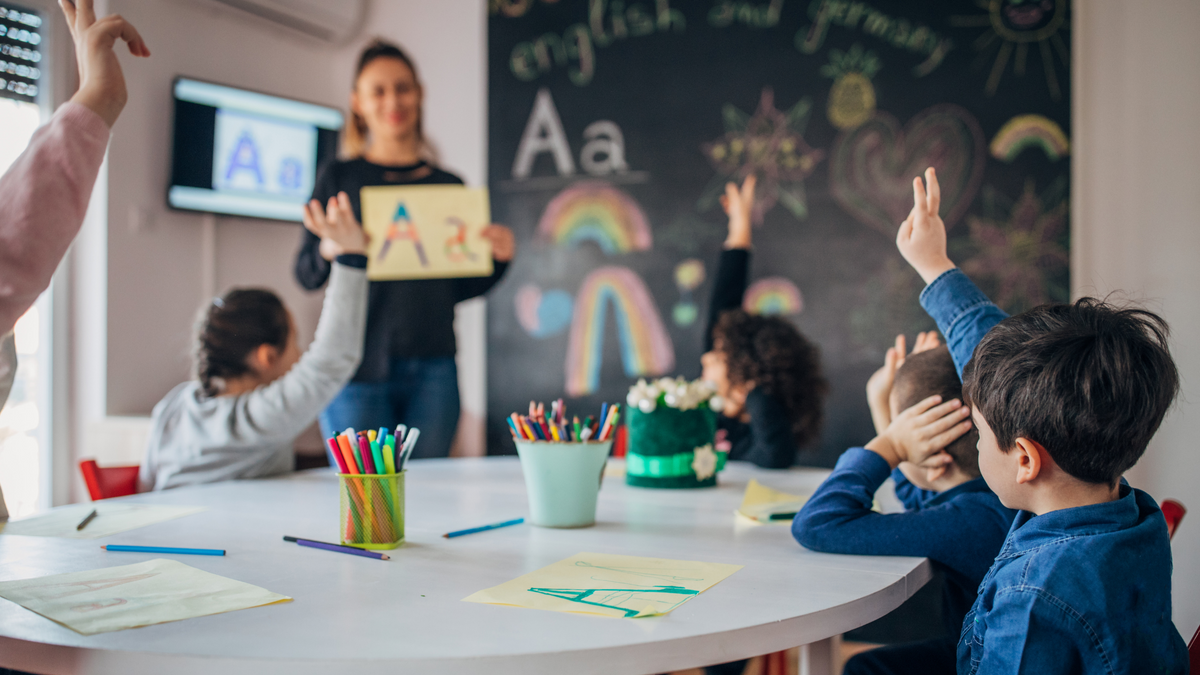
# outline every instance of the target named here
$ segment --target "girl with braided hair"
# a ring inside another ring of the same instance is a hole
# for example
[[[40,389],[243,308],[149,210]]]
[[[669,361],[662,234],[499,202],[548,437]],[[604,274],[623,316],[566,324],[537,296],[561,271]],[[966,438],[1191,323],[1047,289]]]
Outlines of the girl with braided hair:
[[[368,238],[356,220],[345,192],[329,200],[325,209],[315,200],[304,208],[305,226],[317,237],[341,251],[331,265],[330,279],[315,337],[307,352],[300,354],[293,318],[275,293],[261,289],[235,289],[214,300],[198,315],[194,351],[195,379],[177,386],[153,408],[151,436],[139,474],[139,489],[144,491],[241,478],[256,478],[290,471],[293,465],[293,442],[350,380],[361,358],[367,311],[366,249]]]

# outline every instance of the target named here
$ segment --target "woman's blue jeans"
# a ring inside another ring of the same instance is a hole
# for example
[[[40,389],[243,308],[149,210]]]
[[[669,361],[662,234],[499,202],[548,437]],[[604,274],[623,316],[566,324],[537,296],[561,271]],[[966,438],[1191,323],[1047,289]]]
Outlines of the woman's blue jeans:
[[[447,457],[457,429],[460,410],[460,402],[455,359],[451,357],[429,358],[395,358],[391,360],[388,380],[378,382],[349,382],[319,416],[321,429],[326,438],[352,427],[356,430],[377,429],[384,426],[393,431],[399,423],[420,429],[419,439],[412,454],[413,458]],[[331,455],[330,464],[336,466]]]

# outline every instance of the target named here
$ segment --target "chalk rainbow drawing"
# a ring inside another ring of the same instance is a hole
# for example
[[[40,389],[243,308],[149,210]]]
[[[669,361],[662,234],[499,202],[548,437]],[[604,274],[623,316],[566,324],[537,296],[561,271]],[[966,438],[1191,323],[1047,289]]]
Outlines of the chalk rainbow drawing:
[[[609,266],[596,269],[586,277],[576,297],[565,364],[567,393],[572,396],[588,395],[598,388],[602,360],[606,318],[610,304],[614,309],[624,372],[629,377],[664,375],[675,367],[674,349],[653,299],[641,278],[628,268]]]
[[[792,315],[801,313],[803,309],[803,299],[799,288],[789,279],[779,276],[764,278],[755,282],[748,288],[744,297],[743,307],[748,313],[763,315]]]
[[[638,203],[626,193],[603,181],[582,181],[565,188],[549,202],[542,215],[538,227],[539,240],[573,248],[585,241],[593,241],[606,254],[614,254],[650,250],[652,246],[652,236],[647,218]]]
[[[560,334],[571,322],[573,301],[570,295],[565,291],[554,289],[543,291],[535,284],[526,284],[519,289],[515,296],[514,301],[517,319],[524,330],[532,337],[540,339]]]
[[[990,144],[990,150],[993,157],[1011,163],[1025,150],[1032,147],[1041,148],[1051,161],[1056,161],[1069,154],[1070,144],[1066,135],[1058,124],[1045,116],[1034,114],[1027,114],[1014,117],[1003,125]]]

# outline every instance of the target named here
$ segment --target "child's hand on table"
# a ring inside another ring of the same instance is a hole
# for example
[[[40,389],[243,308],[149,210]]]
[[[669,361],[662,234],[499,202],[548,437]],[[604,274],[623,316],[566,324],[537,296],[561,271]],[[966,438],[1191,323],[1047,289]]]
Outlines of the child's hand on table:
[[[326,208],[322,209],[320,202],[313,200],[302,206],[304,226],[311,232],[321,238],[319,252],[324,259],[331,261],[341,254],[365,254],[369,243],[369,236],[359,224],[355,217],[347,194],[343,190],[335,197],[331,197]]]
[[[932,396],[905,410],[893,419],[885,431],[864,446],[882,457],[895,469],[901,462],[909,462],[927,468],[933,468],[954,461],[943,449],[971,428],[970,411],[958,398],[942,404],[940,396]]]
[[[891,422],[890,397],[897,371],[904,363],[906,356],[906,337],[901,334],[896,337],[894,346],[887,350],[884,365],[870,377],[866,386],[868,404],[877,434],[881,434]],[[918,333],[911,355],[939,347],[940,343],[936,330]]]
[[[752,225],[751,220],[754,203],[754,195],[756,184],[756,176],[752,174],[745,178],[740,189],[732,182],[728,182],[725,187],[725,194],[720,197],[720,203],[729,217],[728,234],[724,245],[726,249],[747,249],[751,247],[752,239]]]
[[[137,30],[118,15],[109,15],[97,21],[92,0],[59,0],[74,43],[79,74],[79,90],[72,96],[71,101],[81,104],[98,114],[109,127],[113,125],[126,103],[128,94],[121,67],[114,51],[116,40],[124,40],[133,56],[148,57],[151,53]]]
[[[493,223],[484,228],[479,235],[491,243],[493,260],[500,262],[510,262],[515,256],[515,238],[511,229],[506,226]]]
[[[947,239],[945,225],[938,213],[940,202],[940,189],[934,169],[930,167],[926,171],[925,176],[928,183],[928,193],[920,177],[914,178],[914,206],[906,220],[901,224],[897,238],[897,245],[902,255],[918,273],[928,285],[941,274],[956,267],[947,255]]]

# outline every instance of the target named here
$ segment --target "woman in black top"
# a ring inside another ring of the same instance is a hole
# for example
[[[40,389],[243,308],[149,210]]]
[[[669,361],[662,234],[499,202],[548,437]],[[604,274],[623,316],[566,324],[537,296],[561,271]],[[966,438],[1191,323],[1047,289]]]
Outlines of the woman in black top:
[[[783,318],[751,315],[741,309],[747,282],[752,237],[750,215],[753,206],[755,177],[747,177],[740,191],[730,182],[721,201],[729,217],[729,233],[718,264],[706,330],[706,353],[702,356],[703,378],[714,383],[726,403],[718,430],[730,444],[730,459],[750,461],[764,468],[785,468],[794,464],[798,450],[816,438],[822,419],[823,401],[829,387],[822,376],[818,349]]]
[[[321,429],[328,437],[348,427],[366,429],[403,424],[422,429],[413,457],[446,457],[457,429],[460,408],[453,327],[455,303],[484,294],[500,280],[514,254],[514,241],[510,229],[492,224],[482,234],[491,241],[495,266],[491,277],[370,282],[364,357],[353,379],[320,416]],[[317,207],[341,193],[347,194],[357,218],[361,221],[360,189],[368,185],[463,184],[462,179],[433,165],[421,157],[427,149],[422,130],[421,105],[423,94],[412,60],[396,46],[378,41],[369,45],[360,56],[351,97],[352,118],[346,129],[345,150],[355,159],[329,162],[319,171],[312,197]],[[328,278],[331,262],[341,252],[306,230],[294,270],[300,284],[311,291],[322,287]]]

